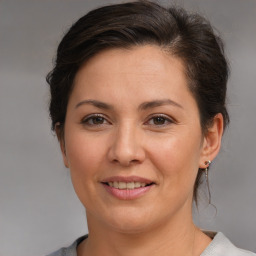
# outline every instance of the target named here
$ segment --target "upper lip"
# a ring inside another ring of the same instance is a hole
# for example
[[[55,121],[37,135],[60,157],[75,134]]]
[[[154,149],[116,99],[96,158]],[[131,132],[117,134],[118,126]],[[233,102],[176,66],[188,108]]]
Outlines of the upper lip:
[[[144,177],[134,176],[114,176],[106,178],[101,181],[102,183],[115,182],[113,181],[122,182],[127,182],[125,183],[132,182],[139,182],[148,184],[155,183],[155,182],[149,179],[143,178]]]

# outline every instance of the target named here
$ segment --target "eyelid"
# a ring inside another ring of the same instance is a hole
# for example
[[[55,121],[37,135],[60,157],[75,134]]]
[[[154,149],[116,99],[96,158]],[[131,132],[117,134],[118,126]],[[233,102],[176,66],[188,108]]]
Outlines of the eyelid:
[[[177,123],[177,121],[173,118],[168,115],[160,113],[156,113],[154,114],[153,114],[148,117],[146,123],[145,121],[145,125],[147,123],[154,118],[160,117],[163,118],[171,124],[173,123]],[[153,125],[155,126],[159,126],[159,127],[163,126],[161,127],[168,125],[168,124],[162,124],[164,125]]]
[[[110,119],[105,115],[100,113],[94,113],[90,114],[86,116],[81,119],[81,124],[87,125],[86,124],[90,125],[87,123],[90,118],[100,117],[105,118],[103,119],[109,123],[112,123],[108,120]]]

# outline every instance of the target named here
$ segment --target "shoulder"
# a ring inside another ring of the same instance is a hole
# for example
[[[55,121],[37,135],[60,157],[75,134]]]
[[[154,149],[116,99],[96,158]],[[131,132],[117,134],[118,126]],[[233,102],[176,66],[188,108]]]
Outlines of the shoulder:
[[[218,232],[214,237],[212,241],[209,245],[201,255],[202,256],[224,256],[222,255],[229,256],[256,256],[256,254],[252,252],[251,252],[238,248],[230,242],[230,241],[225,235],[220,232]]]
[[[84,235],[86,236],[83,236],[79,238],[70,245],[71,246],[61,248],[58,250],[46,256],[77,256],[77,251],[76,249],[80,242],[81,242],[85,239],[86,239],[88,235]]]

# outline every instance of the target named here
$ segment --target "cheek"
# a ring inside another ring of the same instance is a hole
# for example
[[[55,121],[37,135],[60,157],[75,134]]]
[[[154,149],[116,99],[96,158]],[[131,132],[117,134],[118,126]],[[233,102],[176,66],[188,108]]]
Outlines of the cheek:
[[[147,147],[151,149],[149,152],[151,160],[153,164],[158,170],[165,184],[177,187],[182,185],[183,189],[186,184],[191,189],[193,187],[197,172],[198,168],[198,163],[200,155],[200,136],[198,137],[191,138],[190,134],[184,134],[180,136],[172,134],[170,136],[162,139],[153,141],[151,138],[151,145]]]
[[[101,169],[102,164],[105,160],[105,154],[104,141],[88,136],[81,132],[76,132],[67,136],[66,137],[66,152],[70,170],[72,181],[75,189],[78,195],[82,192],[92,189],[100,174],[102,170]]]
[[[98,196],[97,191],[97,187],[96,185],[99,179],[99,175],[102,174],[102,164],[105,160],[104,148],[102,142],[84,135],[85,134],[79,133],[75,133],[75,136],[69,133],[66,137],[66,149],[67,159],[68,159],[71,178],[75,192],[85,208],[93,204],[95,200]]]

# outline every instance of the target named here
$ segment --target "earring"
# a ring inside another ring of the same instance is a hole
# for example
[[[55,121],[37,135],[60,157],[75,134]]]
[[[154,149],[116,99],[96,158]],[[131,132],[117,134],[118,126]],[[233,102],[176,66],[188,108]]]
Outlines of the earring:
[[[205,176],[208,184],[208,169],[210,165],[212,162],[210,160],[206,160],[208,161],[205,161],[206,168],[204,169],[205,173]]]
[[[205,161],[206,168],[204,169],[203,169],[205,173],[205,177],[208,191],[209,203],[210,205],[211,203],[211,196],[209,184],[208,173],[208,169],[210,165],[212,162],[210,160],[206,160],[208,161]]]

